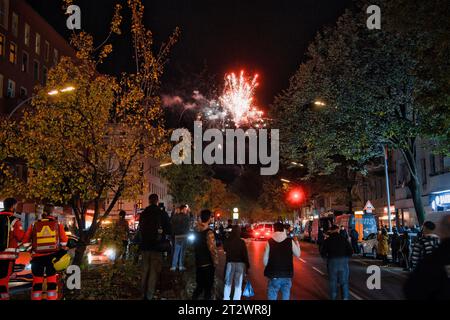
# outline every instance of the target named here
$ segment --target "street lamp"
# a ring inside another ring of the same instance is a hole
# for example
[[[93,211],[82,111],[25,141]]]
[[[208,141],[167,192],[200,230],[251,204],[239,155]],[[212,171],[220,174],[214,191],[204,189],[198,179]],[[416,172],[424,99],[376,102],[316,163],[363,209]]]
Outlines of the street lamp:
[[[285,183],[291,183],[291,181],[283,178],[282,178],[279,180]]]
[[[49,96],[54,96],[59,94],[60,93],[65,93],[70,92],[75,90],[75,87],[71,86],[69,86],[60,90],[56,89],[54,89],[52,90],[47,93]],[[16,106],[9,115],[8,118],[9,120],[15,112],[32,99],[33,99],[33,96],[32,96],[23,101]]]

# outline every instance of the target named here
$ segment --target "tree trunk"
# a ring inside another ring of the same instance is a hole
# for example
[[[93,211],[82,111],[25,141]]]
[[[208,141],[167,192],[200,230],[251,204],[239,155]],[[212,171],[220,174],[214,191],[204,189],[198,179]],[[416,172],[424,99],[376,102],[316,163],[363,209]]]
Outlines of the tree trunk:
[[[425,212],[422,200],[422,189],[420,181],[417,180],[419,179],[412,178],[408,184],[408,188],[410,189],[414,206],[419,224],[420,225],[424,224],[425,216]]]
[[[412,194],[412,198],[417,218],[419,225],[422,225],[425,219],[425,212],[422,200],[422,186],[418,175],[414,152],[414,141],[411,145],[411,149],[402,150],[402,153],[408,165],[408,169],[410,174],[410,179],[407,185]]]
[[[87,246],[83,244],[84,245],[79,245],[75,250],[75,255],[72,263],[79,266],[83,263],[84,255],[84,254],[86,250]]]

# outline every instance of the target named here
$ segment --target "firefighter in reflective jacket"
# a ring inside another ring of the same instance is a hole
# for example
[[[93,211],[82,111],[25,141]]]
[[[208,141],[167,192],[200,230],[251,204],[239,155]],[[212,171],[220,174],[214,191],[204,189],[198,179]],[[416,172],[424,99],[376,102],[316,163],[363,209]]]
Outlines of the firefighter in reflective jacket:
[[[17,249],[21,244],[24,234],[23,228],[20,220],[13,216],[17,202],[17,200],[13,198],[4,199],[4,211],[0,213],[0,300],[9,300],[9,293],[8,288],[9,284],[9,280],[13,270],[14,263],[18,256]]]
[[[63,225],[58,222],[56,217],[52,216],[53,206],[48,205],[44,207],[44,212],[41,219],[36,221],[27,231],[24,238],[24,245],[32,244],[32,253],[31,268],[33,276],[32,296],[31,300],[42,300],[44,279],[47,279],[47,300],[58,300],[57,279],[56,271],[53,265],[53,259],[59,255],[60,251],[66,249],[68,238],[65,232]]]

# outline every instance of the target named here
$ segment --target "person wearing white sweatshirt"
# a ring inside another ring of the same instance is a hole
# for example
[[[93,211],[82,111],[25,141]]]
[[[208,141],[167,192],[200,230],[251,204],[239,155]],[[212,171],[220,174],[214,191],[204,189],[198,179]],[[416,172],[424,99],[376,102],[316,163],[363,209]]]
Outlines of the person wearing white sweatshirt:
[[[277,300],[279,291],[280,293],[281,290],[282,300],[290,300],[290,292],[292,285],[292,280],[294,268],[293,263],[293,256],[300,258],[300,246],[297,239],[288,238],[286,232],[282,223],[274,223],[274,233],[271,239],[268,240],[265,250],[263,260],[265,268],[264,275],[268,278],[267,295],[269,300]]]

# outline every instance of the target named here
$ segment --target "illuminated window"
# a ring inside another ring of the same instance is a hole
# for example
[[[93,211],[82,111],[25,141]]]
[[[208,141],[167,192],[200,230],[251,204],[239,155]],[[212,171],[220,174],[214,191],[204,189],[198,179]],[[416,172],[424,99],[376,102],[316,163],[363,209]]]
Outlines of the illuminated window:
[[[144,208],[143,207],[143,201],[142,200],[138,200],[137,204],[137,208],[140,209]]]
[[[48,62],[50,57],[50,45],[48,41],[45,41],[45,61]]]
[[[8,29],[8,22],[9,4],[9,0],[0,0],[0,26],[1,26],[6,29]]]
[[[4,35],[2,34],[0,34],[0,56],[4,56],[5,55],[6,39]]]
[[[14,81],[10,79],[8,81],[7,93],[7,97],[10,98],[15,98],[15,91],[16,85]]]
[[[10,49],[9,56],[9,62],[16,64],[17,62],[17,46],[16,44],[11,42],[9,48]]]
[[[22,60],[21,71],[27,73],[28,71],[29,57],[28,53],[24,51],[22,54]]]
[[[18,37],[18,32],[19,18],[17,14],[13,12],[12,16],[11,29],[12,33],[14,37]]]
[[[124,204],[122,200],[118,200],[117,204],[118,208],[118,210],[123,210],[123,206]]]
[[[54,49],[53,56],[53,64],[56,65],[58,64],[59,60],[59,54],[57,49]]]
[[[35,53],[38,55],[40,55],[41,49],[41,38],[40,34],[36,33],[35,44]]]
[[[24,44],[27,46],[29,46],[30,42],[30,26],[27,24],[25,24],[24,33]]]

